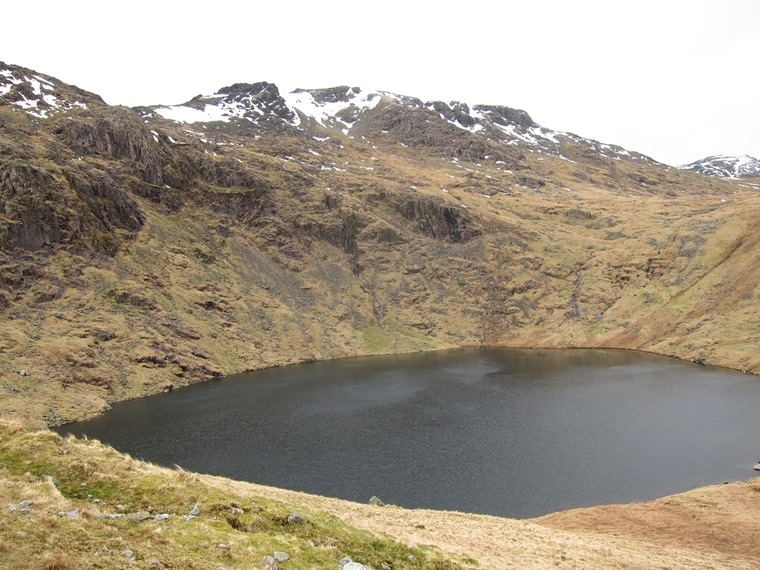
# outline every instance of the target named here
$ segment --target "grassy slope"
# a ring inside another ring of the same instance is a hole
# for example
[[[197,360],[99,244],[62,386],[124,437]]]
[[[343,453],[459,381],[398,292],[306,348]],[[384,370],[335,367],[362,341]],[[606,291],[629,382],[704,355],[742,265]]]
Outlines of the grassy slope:
[[[646,504],[580,509],[525,522],[485,516],[362,505],[153,466],[131,459],[93,441],[65,439],[49,432],[30,432],[8,423],[0,423],[0,566],[7,568],[258,568],[261,559],[278,551],[290,554],[282,568],[336,568],[345,555],[372,568],[469,568],[756,568],[760,556],[755,538],[760,527],[757,516],[760,506],[760,480],[699,490]],[[305,523],[287,524],[287,516],[295,511],[304,515]],[[188,521],[183,518],[198,503],[202,514]],[[20,501],[32,500],[29,514],[20,513]],[[171,514],[168,520],[154,521],[156,514]],[[145,521],[129,518],[143,512]],[[243,510],[231,515],[231,508]]]
[[[0,494],[4,506],[0,516],[0,566],[7,568],[116,568],[123,567],[214,568],[257,568],[261,559],[277,551],[289,553],[287,568],[332,568],[345,556],[378,568],[385,562],[396,568],[463,568],[430,548],[410,547],[393,540],[348,526],[326,511],[267,498],[265,489],[252,486],[227,489],[191,472],[173,471],[135,461],[95,442],[64,439],[49,432],[24,432],[9,424],[2,424],[0,442]],[[11,510],[20,501],[33,501],[29,514]],[[201,513],[190,521],[183,518],[198,503]],[[288,516],[298,511],[305,521],[288,524]],[[169,520],[153,520],[158,514],[170,514]],[[142,521],[129,518],[143,512]]]

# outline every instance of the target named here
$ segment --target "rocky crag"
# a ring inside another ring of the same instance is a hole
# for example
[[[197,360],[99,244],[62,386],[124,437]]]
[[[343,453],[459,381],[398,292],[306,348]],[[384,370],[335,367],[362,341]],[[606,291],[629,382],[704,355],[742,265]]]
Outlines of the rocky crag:
[[[284,95],[270,83],[236,84],[180,105],[131,108],[108,106],[100,97],[28,69],[4,64],[0,66],[0,392],[0,414],[38,424],[56,424],[97,414],[112,403],[240,371],[309,360],[463,346],[615,347],[650,351],[760,373],[758,309],[758,188],[750,182],[716,178],[665,166],[641,154],[537,125],[526,112],[501,106],[438,102],[350,87],[298,91]]]

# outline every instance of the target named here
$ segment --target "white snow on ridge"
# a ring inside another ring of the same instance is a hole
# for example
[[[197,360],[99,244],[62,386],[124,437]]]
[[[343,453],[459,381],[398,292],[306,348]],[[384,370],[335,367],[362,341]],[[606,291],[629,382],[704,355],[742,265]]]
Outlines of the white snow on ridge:
[[[38,118],[47,118],[50,112],[62,108],[70,108],[75,107],[86,108],[86,104],[75,101],[62,101],[56,96],[54,84],[38,75],[29,76],[25,75],[15,76],[11,70],[0,70],[0,96],[7,95],[11,90],[13,86],[28,83],[31,88],[34,98],[28,98],[20,93],[21,100],[13,101],[12,104],[24,110],[29,114]]]
[[[336,116],[343,110],[350,107],[355,107],[360,114],[376,107],[383,96],[378,92],[364,92],[351,88],[348,93],[350,97],[348,101],[340,101],[325,103],[320,103],[316,101],[311,93],[307,91],[297,91],[283,95],[287,105],[290,109],[299,112],[304,116],[312,118],[323,127],[328,127],[328,121],[332,120],[340,123],[343,127],[344,135],[352,125]]]
[[[228,122],[230,117],[221,106],[211,105],[206,104],[203,110],[185,106],[179,106],[163,107],[155,109],[155,112],[164,118],[178,122],[188,123],[217,121]]]
[[[23,83],[23,80],[18,78],[9,70],[0,70],[0,79],[4,79],[7,83],[6,85],[0,85],[0,96],[4,95],[10,92],[13,85],[17,85]]]
[[[537,126],[529,129],[529,132],[534,136],[540,137],[546,139],[555,144],[559,144],[561,142],[555,137],[566,134],[565,133],[557,131],[546,129]]]
[[[734,179],[746,177],[760,176],[760,161],[748,155],[716,155],[685,165],[678,167],[682,169],[692,170],[700,173],[712,176],[719,176]]]

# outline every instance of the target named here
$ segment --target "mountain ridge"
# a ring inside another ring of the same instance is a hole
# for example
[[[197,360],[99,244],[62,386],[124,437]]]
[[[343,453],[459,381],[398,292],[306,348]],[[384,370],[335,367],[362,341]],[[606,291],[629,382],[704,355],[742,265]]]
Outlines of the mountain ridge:
[[[377,106],[398,105],[424,114],[427,121],[436,116],[450,126],[471,134],[482,133],[486,139],[560,155],[562,142],[584,143],[601,152],[607,151],[618,158],[652,160],[648,157],[613,145],[600,143],[569,133],[551,130],[540,126],[524,111],[501,105],[470,104],[457,101],[434,101],[424,102],[419,98],[382,91],[365,91],[358,87],[341,86],[331,88],[299,89],[282,96],[274,83],[260,82],[252,84],[240,83],[222,88],[212,95],[196,96],[187,103],[179,105],[145,107],[167,119],[190,123],[227,122],[237,119],[246,119],[255,125],[261,119],[277,117],[290,126],[303,130],[307,126],[300,123],[311,121],[320,127],[350,136],[355,126],[360,133],[364,118],[369,122],[380,119],[371,113]],[[397,125],[392,121],[388,124],[375,125],[375,132],[391,132]],[[256,104],[261,101],[267,101],[263,108]]]

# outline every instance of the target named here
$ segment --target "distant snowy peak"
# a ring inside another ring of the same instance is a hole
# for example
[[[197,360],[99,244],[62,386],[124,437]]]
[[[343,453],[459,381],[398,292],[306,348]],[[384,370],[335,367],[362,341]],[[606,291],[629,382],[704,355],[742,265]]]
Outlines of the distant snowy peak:
[[[735,156],[731,155],[716,155],[689,164],[682,167],[705,175],[732,178],[760,178],[760,160],[750,156],[746,155]]]
[[[90,105],[105,105],[100,97],[73,86],[64,84],[56,79],[19,66],[10,65],[0,62],[0,104],[10,105],[22,110],[35,118],[47,118],[58,112],[79,108],[86,109]]]
[[[223,88],[213,95],[198,96],[183,105],[154,107],[140,111],[180,123],[227,123],[238,128],[252,124],[263,127],[291,128],[319,137],[335,134],[352,137],[369,137],[392,133],[403,143],[413,146],[419,144],[450,146],[454,138],[473,135],[481,141],[515,146],[525,150],[558,156],[566,158],[564,146],[581,146],[596,157],[618,160],[652,160],[637,153],[631,153],[620,147],[600,143],[568,133],[548,129],[536,124],[527,112],[505,106],[470,104],[457,101],[440,101],[424,102],[417,98],[388,92],[345,86],[322,89],[300,89],[282,95],[274,84],[262,82],[250,84],[242,83]]]
[[[299,89],[283,96],[275,85],[267,82],[250,84],[242,83],[223,88],[213,95],[198,96],[183,105],[156,107],[152,111],[166,119],[187,123],[248,121],[260,126],[271,125],[275,122],[283,122],[293,127],[304,128],[311,124],[327,129],[337,129],[346,134],[362,115],[376,106],[382,100],[392,99],[401,102],[422,104],[417,100],[382,92],[365,92],[358,88],[344,86],[326,89]]]
[[[503,106],[473,105],[455,101],[449,102],[436,101],[425,103],[420,99],[384,91],[364,90],[358,87],[341,86],[323,89],[299,89],[282,96],[274,84],[263,82],[251,84],[237,84],[221,89],[213,95],[198,96],[183,105],[154,107],[152,111],[166,119],[185,123],[245,120],[260,125],[265,118],[278,119],[295,127],[306,128],[310,125],[316,125],[329,130],[336,129],[347,135],[356,124],[381,105],[425,111],[463,130],[472,132],[489,131],[501,138],[505,137],[536,144],[540,138],[556,143],[554,136],[559,133],[542,128],[534,122],[526,112]]]

